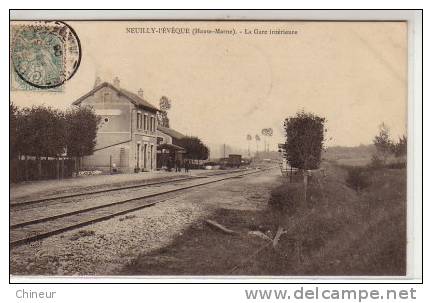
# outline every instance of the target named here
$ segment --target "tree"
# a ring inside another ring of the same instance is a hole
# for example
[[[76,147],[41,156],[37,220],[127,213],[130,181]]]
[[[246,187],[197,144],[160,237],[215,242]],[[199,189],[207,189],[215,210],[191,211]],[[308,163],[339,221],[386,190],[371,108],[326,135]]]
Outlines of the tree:
[[[379,126],[379,134],[375,137],[373,141],[376,148],[379,152],[384,153],[388,153],[392,148],[393,143],[390,138],[390,131],[388,127],[385,123],[381,123]]]
[[[55,109],[41,105],[42,106],[34,106],[30,108],[24,108],[21,112],[17,121],[17,127],[18,151],[20,155],[24,155],[25,159],[29,156],[34,156],[38,162],[38,174],[40,179],[42,176],[42,168],[41,157],[56,157],[64,151],[64,118],[63,113]]]
[[[394,152],[394,144],[390,137],[390,131],[388,127],[385,123],[381,123],[379,126],[379,134],[374,138],[373,142],[376,148],[379,157],[381,157],[385,163],[389,155]]]
[[[262,129],[262,135],[266,137],[271,137],[273,134],[273,129],[271,128],[266,128]],[[265,141],[265,147],[264,149],[268,151],[269,151],[269,147],[267,143]]]
[[[394,153],[396,157],[401,157],[406,155],[407,153],[407,138],[404,134],[403,136],[399,138],[399,142],[395,144],[394,145]]]
[[[76,107],[65,112],[65,145],[68,157],[74,157],[75,161],[84,156],[93,154],[96,143],[96,137],[98,128],[100,121],[100,117],[96,115],[93,109],[89,107]]]
[[[21,119],[21,111],[10,101],[9,123],[10,121],[9,131],[10,129],[9,142],[9,154],[11,178],[13,180],[17,179],[19,175],[20,170],[19,169],[19,161],[12,163],[12,161],[19,159],[20,154],[20,150],[21,144],[20,145],[21,137],[19,134],[19,126]],[[27,176],[27,171],[24,175]],[[17,169],[13,169],[14,166]]]
[[[287,160],[290,164],[290,166],[305,170],[318,168],[321,161],[321,153],[323,148],[325,128],[324,127],[326,120],[322,117],[313,114],[300,111],[293,117],[285,118],[284,125],[286,142],[283,146],[285,149],[285,155]]]
[[[168,111],[171,107],[171,100],[167,98],[169,97],[163,96],[162,96],[159,102],[160,111],[158,113],[158,122],[161,126],[169,128],[169,124]]]
[[[42,157],[54,157],[62,153],[64,149],[64,118],[63,113],[50,107],[42,106],[34,106],[30,108],[24,108],[22,116],[19,120],[19,137],[22,137],[26,143],[22,149],[22,153],[26,155],[34,156],[38,159]]]
[[[10,154],[9,152],[10,159],[17,158],[19,155],[19,148],[18,127],[18,123],[20,113],[17,107],[11,102],[10,105],[9,120],[10,118],[10,134],[9,139],[10,137],[10,144],[9,146],[10,150]]]
[[[179,140],[179,145],[185,149],[186,151],[185,157],[189,159],[198,160],[204,160],[208,159],[209,153],[209,149],[198,137],[188,136]]]

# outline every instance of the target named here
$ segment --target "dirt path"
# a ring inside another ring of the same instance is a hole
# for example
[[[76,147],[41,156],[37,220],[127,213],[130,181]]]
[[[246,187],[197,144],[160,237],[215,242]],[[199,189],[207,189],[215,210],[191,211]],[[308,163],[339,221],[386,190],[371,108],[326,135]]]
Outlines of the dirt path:
[[[271,188],[278,185],[279,171],[275,169],[270,171],[237,179],[230,180],[189,191],[175,198],[147,209],[141,210],[122,217],[99,223],[79,230],[75,230],[28,245],[11,249],[11,273],[18,275],[140,275],[163,274],[175,275],[186,274],[223,274],[244,254],[262,244],[262,240],[258,239],[243,241],[242,236],[229,238],[217,231],[213,230],[203,223],[205,219],[210,218],[235,229],[251,228],[266,231],[266,227],[259,225],[260,215],[265,210]],[[232,263],[226,262],[226,258],[231,258]]]

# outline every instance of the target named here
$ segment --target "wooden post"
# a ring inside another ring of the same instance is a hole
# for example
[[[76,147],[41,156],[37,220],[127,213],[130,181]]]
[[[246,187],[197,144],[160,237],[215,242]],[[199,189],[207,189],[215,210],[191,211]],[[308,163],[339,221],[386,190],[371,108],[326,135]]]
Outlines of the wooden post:
[[[112,155],[110,155],[110,174],[112,174]]]

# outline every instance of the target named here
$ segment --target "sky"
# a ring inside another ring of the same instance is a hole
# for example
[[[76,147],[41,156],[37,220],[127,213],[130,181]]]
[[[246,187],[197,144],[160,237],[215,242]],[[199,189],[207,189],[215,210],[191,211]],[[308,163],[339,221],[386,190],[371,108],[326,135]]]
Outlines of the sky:
[[[173,102],[169,115],[171,127],[185,134],[197,136],[210,145],[224,144],[247,149],[246,135],[260,134],[263,128],[273,128],[275,134],[268,139],[271,149],[276,149],[277,143],[284,142],[283,127],[284,119],[303,109],[326,118],[328,131],[326,145],[353,146],[361,144],[370,144],[382,121],[388,125],[394,139],[406,133],[407,83],[407,31],[405,22],[192,22],[68,21],[78,35],[82,48],[81,64],[73,77],[65,83],[62,92],[32,92],[12,91],[11,100],[19,106],[44,104],[66,109],[74,101],[93,88],[96,76],[109,83],[118,76],[121,87],[136,93],[142,87],[146,100],[157,106],[161,96],[166,96]],[[130,27],[174,27],[191,29],[236,29],[236,35],[210,34],[195,35],[187,34],[128,34],[126,29]],[[250,31],[275,29],[296,30],[297,35],[244,34],[246,29]]]

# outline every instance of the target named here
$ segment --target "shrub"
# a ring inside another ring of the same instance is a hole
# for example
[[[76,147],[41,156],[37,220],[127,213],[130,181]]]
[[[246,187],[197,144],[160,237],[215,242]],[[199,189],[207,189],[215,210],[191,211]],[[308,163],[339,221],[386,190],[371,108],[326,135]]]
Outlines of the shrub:
[[[348,175],[345,181],[346,181],[347,185],[352,188],[356,190],[357,192],[369,186],[370,184],[369,176],[368,175],[366,169],[359,167],[351,167],[349,168],[348,169]]]
[[[301,190],[302,184],[288,184],[290,185],[284,184],[272,190],[268,205],[271,210],[282,215],[286,215],[290,216],[294,214],[298,208],[301,201],[302,201]]]
[[[370,168],[374,169],[378,169],[383,167],[385,163],[386,162],[382,159],[376,154],[375,153],[372,157],[371,161],[369,165]]]

